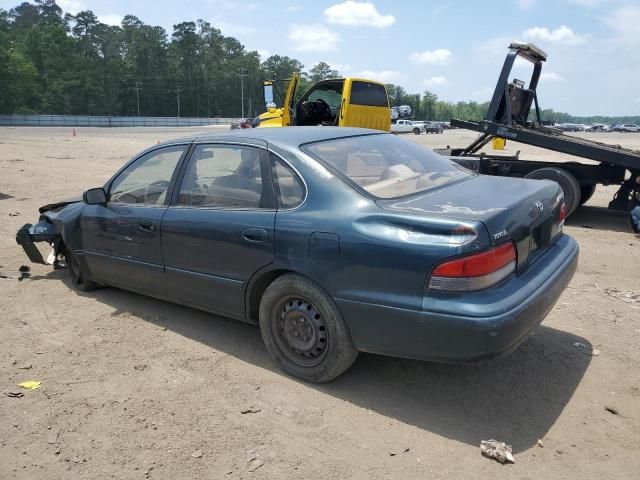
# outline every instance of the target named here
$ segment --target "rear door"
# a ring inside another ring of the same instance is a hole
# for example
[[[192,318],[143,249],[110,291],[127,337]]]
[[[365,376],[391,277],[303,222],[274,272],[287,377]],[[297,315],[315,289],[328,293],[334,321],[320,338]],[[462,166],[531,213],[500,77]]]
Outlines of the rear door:
[[[266,142],[250,144],[216,143],[197,145],[185,166],[180,186],[175,193],[161,224],[162,244],[166,277],[172,289],[172,295],[182,303],[240,319],[244,319],[244,285],[257,270],[273,261],[274,251],[275,198],[269,170]]]
[[[340,114],[338,125],[344,127],[353,127],[368,128],[386,131],[390,131],[390,111],[387,93],[384,85],[380,83],[360,79],[346,78],[344,86],[342,103],[339,114]]]
[[[160,224],[167,207],[177,175],[177,166],[190,145],[176,145],[157,148],[147,153],[132,162],[115,177],[108,187],[108,202],[104,205],[85,205],[81,218],[81,231],[84,256],[93,278],[109,284],[147,293],[160,294],[164,285],[163,264],[160,235]]]

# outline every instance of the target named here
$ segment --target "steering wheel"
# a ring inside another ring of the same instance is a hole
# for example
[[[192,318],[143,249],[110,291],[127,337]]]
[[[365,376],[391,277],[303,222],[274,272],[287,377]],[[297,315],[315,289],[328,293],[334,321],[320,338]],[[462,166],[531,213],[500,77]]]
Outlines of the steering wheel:
[[[316,101],[318,108],[318,109],[322,116],[322,119],[326,118],[331,116],[331,109],[328,103],[324,100],[320,98],[319,97]]]

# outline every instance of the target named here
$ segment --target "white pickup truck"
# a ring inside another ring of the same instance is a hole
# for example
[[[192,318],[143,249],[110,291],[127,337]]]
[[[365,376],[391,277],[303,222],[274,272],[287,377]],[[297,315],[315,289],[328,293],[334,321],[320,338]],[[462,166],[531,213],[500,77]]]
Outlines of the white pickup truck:
[[[413,133],[418,135],[424,131],[424,125],[413,122],[409,120],[398,120],[391,125],[391,133]]]

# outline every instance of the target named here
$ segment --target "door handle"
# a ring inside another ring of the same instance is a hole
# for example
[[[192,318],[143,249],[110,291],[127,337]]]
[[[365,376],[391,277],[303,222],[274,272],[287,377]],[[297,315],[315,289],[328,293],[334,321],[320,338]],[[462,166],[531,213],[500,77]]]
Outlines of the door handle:
[[[153,221],[149,220],[141,220],[139,224],[139,229],[145,232],[153,232],[155,228],[155,224]]]
[[[247,229],[242,232],[242,236],[243,240],[253,243],[261,243],[266,241],[268,237],[267,231],[263,229]]]

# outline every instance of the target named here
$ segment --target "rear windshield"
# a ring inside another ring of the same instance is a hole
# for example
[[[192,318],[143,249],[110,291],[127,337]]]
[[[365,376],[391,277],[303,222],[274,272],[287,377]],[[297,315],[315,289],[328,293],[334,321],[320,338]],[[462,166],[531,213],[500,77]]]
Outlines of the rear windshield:
[[[357,81],[353,81],[351,90],[350,103],[358,105],[382,107],[388,107],[387,97],[385,88],[383,85]]]
[[[333,167],[367,192],[376,197],[385,199],[398,197],[415,193],[446,185],[473,175],[470,171],[424,147],[390,134],[379,134],[335,139],[302,145],[301,149],[312,157]]]

